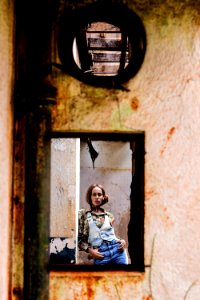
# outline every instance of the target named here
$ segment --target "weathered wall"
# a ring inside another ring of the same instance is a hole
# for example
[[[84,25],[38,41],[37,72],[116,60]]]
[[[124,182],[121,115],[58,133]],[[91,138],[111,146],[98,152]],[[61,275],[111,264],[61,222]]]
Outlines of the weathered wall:
[[[1,238],[0,249],[0,298],[4,300],[8,299],[9,286],[10,256],[10,239],[11,217],[10,213],[11,211],[11,182],[12,174],[11,176],[12,166],[12,109],[13,73],[13,5],[12,1],[4,0],[0,2],[0,76],[0,101],[1,105],[0,116],[0,168],[1,172],[0,191],[0,234]]]
[[[73,139],[61,139],[57,140],[53,139],[51,141],[51,189],[50,212],[50,237],[60,237],[75,238],[76,216],[76,176],[77,178],[76,169],[76,141]],[[77,169],[80,169],[79,165]]]
[[[130,0],[125,2],[142,17],[147,33],[147,51],[144,63],[137,76],[126,83],[129,92],[90,87],[56,70],[53,74],[53,83],[58,87],[57,104],[53,109],[53,129],[58,130],[120,130],[134,132],[140,130],[145,131],[145,148],[146,152],[145,161],[145,260],[146,268],[144,274],[137,274],[120,272],[114,273],[90,273],[50,272],[50,299],[140,299],[177,299],[198,300],[200,292],[199,272],[200,245],[199,232],[200,220],[199,183],[200,169],[199,165],[200,143],[199,131],[200,121],[199,101],[200,86],[199,82],[200,30],[200,5],[198,1],[160,1],[138,1]],[[0,78],[1,82],[0,95],[1,104],[0,123],[0,167],[2,171],[0,190],[1,195],[0,208],[1,213],[0,220],[1,245],[0,268],[0,297],[4,300],[8,300],[10,261],[9,263],[10,245],[10,207],[12,175],[11,170],[12,144],[12,93],[13,43],[13,2],[4,0],[0,4]],[[18,269],[18,273],[23,274],[23,270]],[[38,17],[34,15],[34,21]]]
[[[88,187],[93,183],[98,183],[102,184],[109,195],[109,203],[105,205],[105,209],[113,213],[115,220],[115,232],[117,236],[125,239],[128,246],[128,226],[130,219],[130,202],[132,171],[132,152],[130,148],[130,143],[126,142],[119,142],[93,141],[93,146],[99,154],[95,162],[95,169],[93,166],[86,142],[81,142],[76,139],[67,138],[69,139],[51,139],[51,182],[50,219],[50,257],[51,263],[55,263],[56,255],[61,256],[61,251],[65,250],[67,255],[66,243],[68,249],[76,249],[77,264],[83,263],[90,264],[93,262],[88,260],[88,254],[78,251],[76,242],[77,234],[77,228],[76,219],[79,207],[89,209],[88,205],[85,198]],[[74,260],[67,258],[63,259],[68,260],[74,262]]]
[[[86,193],[88,188],[91,184],[96,183],[103,185],[109,197],[109,202],[103,206],[104,209],[112,213],[115,219],[114,226],[116,236],[125,239],[128,246],[128,226],[130,219],[130,197],[131,191],[132,169],[132,152],[130,149],[130,143],[120,142],[93,141],[92,144],[94,148],[99,154],[94,163],[95,167],[93,169],[91,158],[89,154],[87,143],[81,143],[80,180],[80,208],[84,208],[89,209],[89,206],[86,201]],[[79,252],[80,258],[83,258],[86,263],[88,263],[87,255]]]
[[[124,238],[127,242],[127,237],[128,225],[130,217],[130,199],[132,175],[132,152],[130,148],[130,143],[120,142],[93,141],[92,144],[99,155],[95,161],[95,168],[92,167],[92,161],[86,143],[82,143],[81,152],[81,159],[80,166],[81,164],[80,181],[80,207],[88,209],[89,207],[86,201],[86,193],[89,186],[94,183],[98,183],[103,185],[109,197],[109,202],[103,206],[105,209],[113,213],[115,218],[115,229],[117,236]]]
[[[145,148],[146,152],[145,161],[145,265],[150,265],[150,272],[147,266],[143,276],[114,273],[111,277],[107,274],[90,274],[80,273],[73,276],[69,273],[56,274],[51,272],[51,290],[50,299],[121,299],[156,299],[171,300],[180,299],[195,300],[199,299],[200,289],[199,277],[200,243],[199,235],[200,219],[199,183],[200,169],[199,160],[200,150],[199,146],[200,140],[199,130],[200,126],[200,72],[200,8],[198,2],[190,1],[165,1],[143,1],[127,1],[130,7],[140,15],[145,26],[147,35],[147,50],[144,63],[138,74],[125,84],[130,92],[110,90],[88,86],[60,72],[54,73],[55,83],[58,89],[57,104],[53,110],[54,121],[53,130],[91,130],[106,131],[113,130],[134,132],[140,130],[145,131]]]
[[[79,190],[78,192],[79,180],[77,183],[77,177],[79,177],[80,171],[80,156],[77,161],[77,150],[80,154],[80,142],[77,143],[76,139],[51,139],[51,172],[50,214],[50,246],[49,250],[50,258],[50,264],[55,263],[62,259],[63,254],[69,254],[69,257],[64,257],[64,262],[75,263],[76,251],[76,244],[77,228],[76,224],[77,220],[76,218],[78,207],[78,203],[77,198],[79,198]]]

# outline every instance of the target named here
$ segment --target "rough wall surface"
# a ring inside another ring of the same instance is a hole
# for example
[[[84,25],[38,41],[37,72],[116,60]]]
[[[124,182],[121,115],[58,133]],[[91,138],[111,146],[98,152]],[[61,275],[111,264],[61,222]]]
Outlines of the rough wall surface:
[[[93,141],[92,145],[99,155],[95,161],[95,166],[93,169],[91,158],[88,151],[87,143],[81,143],[80,166],[80,208],[84,208],[88,210],[89,206],[86,201],[86,193],[89,186],[94,183],[98,183],[104,186],[106,193],[109,197],[109,202],[103,206],[104,209],[112,213],[115,219],[114,228],[116,236],[125,240],[128,246],[128,226],[130,219],[130,197],[131,191],[132,169],[132,153],[130,149],[130,143],[120,142]],[[78,263],[88,263],[87,254],[79,251],[78,256],[85,260]]]
[[[0,193],[0,210],[1,214],[0,221],[0,233],[1,237],[0,250],[0,298],[3,300],[8,298],[9,276],[10,265],[9,261],[10,255],[10,230],[11,218],[10,211],[11,187],[11,180],[12,144],[12,107],[11,102],[13,82],[12,81],[13,53],[13,3],[8,3],[11,1],[4,0],[0,2],[0,76],[0,101],[1,105],[0,118],[0,168],[1,172]]]
[[[145,148],[146,152],[145,161],[145,265],[150,265],[150,273],[148,266],[143,276],[123,274],[121,278],[117,272],[110,277],[105,274],[100,275],[80,273],[73,276],[67,273],[59,274],[51,273],[51,300],[62,299],[128,299],[198,300],[200,292],[199,276],[200,244],[199,232],[200,222],[199,180],[200,172],[199,158],[200,152],[200,137],[199,133],[200,123],[200,15],[199,3],[191,1],[165,1],[143,1],[126,1],[130,7],[140,15],[145,26],[147,35],[147,50],[144,63],[138,74],[125,84],[130,92],[95,88],[81,83],[67,75],[56,72],[54,79],[58,89],[57,104],[53,109],[54,122],[52,127],[56,130],[88,130],[107,131],[111,130],[136,132],[145,131]]]
[[[57,140],[53,139],[51,142],[51,203],[50,216],[51,220],[50,229],[50,237],[61,237],[74,238],[76,225],[76,184],[76,141],[72,139],[66,140],[61,139]]]

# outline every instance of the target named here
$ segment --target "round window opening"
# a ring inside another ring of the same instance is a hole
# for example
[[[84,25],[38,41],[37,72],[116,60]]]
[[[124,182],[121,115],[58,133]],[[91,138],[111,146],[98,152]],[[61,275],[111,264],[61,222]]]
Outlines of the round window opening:
[[[105,5],[103,6],[95,4],[78,10],[66,10],[62,15],[58,33],[58,49],[60,60],[63,66],[63,70],[79,80],[91,84],[103,86],[112,86],[116,83],[118,84],[126,82],[138,72],[143,62],[146,49],[146,36],[144,27],[139,17],[132,10],[120,5]]]

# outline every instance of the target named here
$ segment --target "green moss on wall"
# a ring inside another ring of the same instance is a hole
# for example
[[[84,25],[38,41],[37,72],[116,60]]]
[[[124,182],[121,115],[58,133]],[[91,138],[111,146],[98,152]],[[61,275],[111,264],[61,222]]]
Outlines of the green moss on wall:
[[[130,106],[127,102],[123,101],[125,102],[120,103],[112,112],[110,118],[110,126],[112,130],[122,130],[127,129],[124,125],[124,120],[133,113]]]

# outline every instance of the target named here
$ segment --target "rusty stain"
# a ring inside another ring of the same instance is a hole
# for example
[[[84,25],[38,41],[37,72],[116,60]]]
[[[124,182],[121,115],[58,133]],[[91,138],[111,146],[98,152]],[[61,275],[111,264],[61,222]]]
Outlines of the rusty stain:
[[[171,226],[175,224],[174,223],[171,219],[169,215],[168,209],[165,207],[163,208],[164,214],[162,215],[162,219],[167,226]]]
[[[92,281],[90,277],[89,280],[88,279],[86,286],[87,284],[87,292],[88,300],[89,300],[92,299],[90,300],[94,299],[94,289],[92,287],[94,286],[93,279]]]
[[[175,127],[172,127],[168,132],[165,143],[162,148],[160,152],[161,157],[164,153],[166,149],[167,145],[175,131]]]
[[[145,199],[148,200],[152,197],[156,195],[156,193],[154,189],[149,189],[151,190],[147,190],[145,193]]]
[[[152,296],[150,295],[146,295],[148,296],[144,296],[143,295],[142,300],[153,300]]]
[[[175,131],[175,127],[172,127],[169,131],[167,137],[168,142],[174,132]]]
[[[131,106],[132,110],[137,110],[139,106],[139,102],[137,98],[135,97],[134,96],[131,100]]]
[[[134,285],[144,280],[144,274],[136,272],[132,272],[128,275],[126,271],[114,272],[110,271],[106,272],[106,278],[105,276],[105,272],[60,272],[50,271],[50,300],[54,300],[61,299],[61,294],[63,300],[68,300],[71,294],[74,300],[79,299],[89,300],[93,300],[100,293],[102,298],[109,299],[129,299],[128,297],[132,294]],[[125,294],[121,295],[124,286],[131,287],[127,290],[126,290]],[[146,300],[150,300],[152,298],[143,298]],[[66,292],[66,286],[68,293],[64,294]]]

